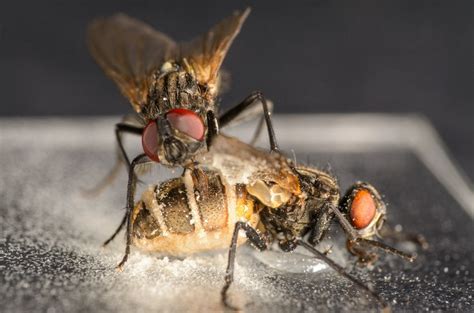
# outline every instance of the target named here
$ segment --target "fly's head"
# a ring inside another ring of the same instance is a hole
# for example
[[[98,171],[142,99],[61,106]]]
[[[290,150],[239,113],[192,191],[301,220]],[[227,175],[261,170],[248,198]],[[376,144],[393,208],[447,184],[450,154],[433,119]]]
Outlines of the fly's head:
[[[167,61],[163,66],[151,88],[150,101],[153,105],[148,106],[149,110],[141,113],[149,120],[142,134],[142,144],[144,151],[149,158],[164,165],[172,167],[186,165],[198,154],[207,150],[206,138],[207,132],[207,112],[213,108],[213,102],[208,96],[205,88],[200,86],[192,74]]]
[[[184,165],[197,154],[205,150],[207,146],[205,141],[206,129],[205,121],[198,112],[186,109],[172,109],[163,115],[159,115],[156,119],[149,121],[142,134],[142,144],[145,154],[152,160],[168,166]]]
[[[363,182],[357,182],[346,194],[343,200],[345,212],[351,224],[361,238],[369,238],[375,235],[378,235],[379,230],[381,229],[385,220],[386,212],[386,206],[377,190],[370,184]]]

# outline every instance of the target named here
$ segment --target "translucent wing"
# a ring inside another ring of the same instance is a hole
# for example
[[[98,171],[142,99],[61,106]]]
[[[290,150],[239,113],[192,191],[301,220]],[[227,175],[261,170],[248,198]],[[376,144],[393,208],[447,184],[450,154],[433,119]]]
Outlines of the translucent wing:
[[[129,99],[136,112],[140,112],[147,100],[148,88],[152,78],[152,72],[170,59],[176,58],[178,46],[173,40],[142,22],[122,14],[118,14],[110,17],[97,19],[89,25],[87,37],[88,45],[92,55],[105,72],[118,86],[123,95]]]
[[[294,173],[285,157],[279,154],[266,152],[244,143],[237,139],[220,134],[214,138],[211,146],[209,152],[197,158],[197,162],[202,166],[208,166],[213,169],[218,169],[228,182],[233,185],[238,184],[251,184],[258,180],[268,183],[274,183],[294,194],[298,194],[301,192],[298,178]]]
[[[181,44],[180,53],[180,57],[186,60],[192,68],[198,81],[203,85],[207,85],[212,92],[216,92],[217,76],[222,63],[233,40],[239,32],[242,25],[250,12],[249,8],[241,12],[237,12],[223,20],[214,26],[206,33],[189,42]]]

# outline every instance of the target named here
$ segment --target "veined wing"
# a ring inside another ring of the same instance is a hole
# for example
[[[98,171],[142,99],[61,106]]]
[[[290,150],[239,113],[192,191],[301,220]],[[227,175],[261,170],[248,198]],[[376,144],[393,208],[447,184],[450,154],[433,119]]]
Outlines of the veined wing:
[[[269,184],[276,184],[294,194],[300,194],[300,188],[299,179],[290,166],[288,161],[283,155],[260,150],[235,138],[220,134],[215,137],[208,153],[198,157],[197,161],[200,165],[207,166],[213,169],[218,169],[225,178],[231,184],[252,184],[259,180]]]
[[[224,59],[234,39],[239,32],[245,20],[250,13],[250,9],[248,8],[241,12],[237,12],[221,21],[204,34],[187,43],[182,43],[180,49],[180,58],[186,60],[193,70],[196,77],[199,83],[209,88],[210,97],[214,96],[217,92],[218,73]]]
[[[146,103],[153,72],[165,62],[178,56],[178,46],[174,41],[164,34],[155,30],[148,25],[140,21],[122,14],[117,14],[110,17],[96,19],[89,25],[87,37],[88,45],[92,55],[105,72],[118,86],[123,95],[128,98],[136,112],[140,112],[142,108]]]

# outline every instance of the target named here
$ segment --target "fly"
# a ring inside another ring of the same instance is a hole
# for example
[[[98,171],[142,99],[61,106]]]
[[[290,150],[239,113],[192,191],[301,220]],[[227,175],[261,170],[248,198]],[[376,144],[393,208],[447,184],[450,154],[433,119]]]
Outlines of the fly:
[[[203,155],[195,167],[186,169],[182,177],[169,180],[159,185],[150,187],[135,204],[133,194],[129,194],[127,210],[123,224],[127,221],[127,246],[125,255],[118,267],[122,268],[128,257],[131,244],[143,250],[183,256],[199,252],[230,247],[224,286],[222,290],[222,301],[227,307],[232,307],[228,300],[227,292],[233,281],[236,247],[247,240],[259,250],[265,250],[275,241],[284,252],[291,252],[298,246],[305,248],[368,294],[384,307],[389,306],[382,298],[359,280],[349,274],[325,254],[315,248],[323,240],[333,220],[341,226],[347,237],[347,247],[362,263],[374,262],[377,255],[373,250],[382,250],[411,262],[416,258],[375,239],[391,232],[383,231],[386,214],[386,207],[376,189],[368,183],[356,182],[342,198],[336,178],[325,172],[311,167],[297,166],[278,152],[267,153],[233,138],[220,135],[215,138],[209,154]],[[421,236],[404,237],[422,245],[427,244]],[[106,244],[120,231],[120,226]],[[245,237],[238,236],[240,231],[245,232]]]
[[[261,119],[256,134],[262,129],[263,121],[267,122],[269,132],[273,132],[270,123],[270,106],[261,92],[254,92],[233,108],[218,117],[218,109],[217,98],[221,89],[221,65],[232,43],[250,12],[250,8],[240,12],[236,12],[215,25],[207,32],[188,42],[178,43],[163,33],[140,21],[123,14],[97,19],[89,25],[87,40],[91,54],[104,71],[117,85],[121,92],[130,102],[136,114],[124,118],[122,122],[116,124],[115,132],[119,150],[117,164],[104,182],[96,188],[100,189],[111,179],[123,159],[130,169],[133,164],[123,147],[122,136],[125,133],[140,135],[144,154],[150,160],[170,167],[191,165],[196,156],[208,150],[214,136],[218,134],[219,128],[227,125],[243,116],[255,111],[256,106],[262,105],[264,115]],[[277,148],[276,142],[271,142],[272,148]]]

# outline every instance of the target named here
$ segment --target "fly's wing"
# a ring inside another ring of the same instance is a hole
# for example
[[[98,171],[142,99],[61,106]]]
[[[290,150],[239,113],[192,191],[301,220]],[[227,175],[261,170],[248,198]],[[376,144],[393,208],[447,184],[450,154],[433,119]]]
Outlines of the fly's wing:
[[[200,84],[208,87],[210,96],[214,96],[218,88],[218,73],[222,63],[233,40],[239,32],[242,25],[250,12],[249,8],[241,12],[236,12],[232,15],[226,18],[214,26],[206,33],[189,42],[181,44],[180,51],[180,55],[181,59],[185,59],[193,71],[196,78]]]
[[[214,138],[212,144],[208,153],[198,157],[197,162],[203,166],[208,166],[213,169],[218,169],[228,182],[233,185],[238,184],[244,184],[248,185],[260,180],[270,184],[276,184],[294,194],[300,194],[300,189],[299,180],[289,165],[289,163],[285,157],[279,154],[266,152],[258,149],[235,138],[220,134]]]
[[[87,40],[90,51],[96,61],[110,78],[116,83],[124,96],[128,98],[136,112],[140,112],[146,102],[153,71],[160,68],[163,63],[171,59],[176,58],[178,46],[173,40],[142,22],[122,14],[117,14],[111,17],[95,19],[88,27]]]

